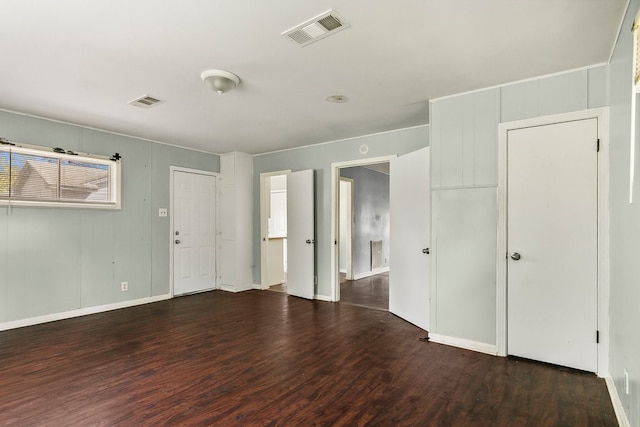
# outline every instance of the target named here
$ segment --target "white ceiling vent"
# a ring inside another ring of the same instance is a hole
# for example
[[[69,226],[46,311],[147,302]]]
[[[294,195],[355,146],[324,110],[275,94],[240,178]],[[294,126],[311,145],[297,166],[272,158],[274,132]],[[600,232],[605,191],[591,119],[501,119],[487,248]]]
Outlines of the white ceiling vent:
[[[350,24],[348,23],[333,10],[328,11],[294,27],[282,33],[282,35],[287,37],[301,46],[305,46],[342,30],[350,27]]]
[[[129,104],[137,107],[144,108],[150,108],[161,103],[166,102],[150,95],[145,95],[135,99],[129,102]]]

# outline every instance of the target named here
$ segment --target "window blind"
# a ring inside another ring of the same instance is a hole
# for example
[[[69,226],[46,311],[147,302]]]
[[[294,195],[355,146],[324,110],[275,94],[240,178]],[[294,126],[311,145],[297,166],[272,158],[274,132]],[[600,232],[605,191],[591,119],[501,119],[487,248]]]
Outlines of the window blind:
[[[4,143],[0,148],[0,200],[53,203],[95,204],[116,205],[118,198],[115,175],[118,165],[117,161],[86,157],[79,155],[38,150],[20,147]]]

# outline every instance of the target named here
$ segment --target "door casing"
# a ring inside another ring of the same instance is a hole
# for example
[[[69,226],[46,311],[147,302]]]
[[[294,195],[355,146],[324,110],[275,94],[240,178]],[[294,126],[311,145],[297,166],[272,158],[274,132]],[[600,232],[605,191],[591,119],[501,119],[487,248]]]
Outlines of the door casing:
[[[498,167],[498,230],[497,243],[496,334],[496,346],[498,355],[505,357],[508,353],[507,330],[507,193],[507,137],[510,130],[546,125],[551,125],[564,122],[594,118],[598,120],[599,157],[598,164],[598,251],[598,329],[600,333],[600,341],[598,347],[598,363],[597,376],[602,377],[608,376],[609,354],[609,316],[608,312],[609,302],[609,215],[608,211],[609,201],[609,109],[605,107],[549,116],[521,120],[499,124]]]

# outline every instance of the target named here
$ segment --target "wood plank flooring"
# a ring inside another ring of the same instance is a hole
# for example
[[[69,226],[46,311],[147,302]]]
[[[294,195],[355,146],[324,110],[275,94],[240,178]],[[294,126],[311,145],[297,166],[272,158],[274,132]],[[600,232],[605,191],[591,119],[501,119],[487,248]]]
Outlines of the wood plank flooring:
[[[357,280],[346,280],[344,274],[340,274],[340,303],[349,304],[369,308],[381,310],[388,310],[389,306],[389,273],[383,273]]]
[[[0,332],[0,426],[497,426],[616,426],[615,416],[603,381],[594,375],[523,360],[500,358],[418,340],[425,332],[387,312],[343,304],[304,300],[281,293],[255,290],[236,294],[216,291],[130,308],[8,331]]]

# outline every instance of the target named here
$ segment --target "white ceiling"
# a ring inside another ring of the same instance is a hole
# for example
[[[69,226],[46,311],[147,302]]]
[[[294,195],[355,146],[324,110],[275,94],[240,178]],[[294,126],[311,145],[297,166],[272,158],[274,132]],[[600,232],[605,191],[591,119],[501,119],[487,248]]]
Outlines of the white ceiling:
[[[428,99],[607,62],[628,0],[360,0],[338,1],[308,0],[91,0],[0,0],[0,108],[51,118],[216,153],[238,150],[254,154],[428,123]],[[336,10],[352,27],[302,48],[280,33],[330,9]],[[203,69],[224,69],[241,76],[239,88],[220,96],[207,89],[199,77]],[[143,109],[128,105],[129,100],[148,94],[167,101],[153,108]],[[339,105],[324,100],[331,95],[346,95],[351,102]]]

